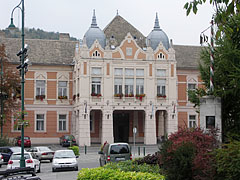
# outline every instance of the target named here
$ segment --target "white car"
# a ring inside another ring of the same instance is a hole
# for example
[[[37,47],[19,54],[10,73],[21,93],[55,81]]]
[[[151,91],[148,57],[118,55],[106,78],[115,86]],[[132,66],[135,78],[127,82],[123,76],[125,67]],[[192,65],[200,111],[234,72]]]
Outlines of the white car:
[[[34,147],[29,150],[29,152],[33,152],[31,153],[35,154],[36,158],[41,162],[41,160],[50,160],[51,163],[54,155],[54,151],[49,148],[45,146],[37,146],[39,147]]]
[[[1,167],[4,163],[4,159],[1,153],[0,154],[0,169]]]
[[[52,171],[54,172],[61,169],[62,170],[72,169],[78,171],[78,163],[76,158],[79,156],[75,156],[74,152],[71,150],[57,150],[54,155],[52,163]]]
[[[31,153],[29,152],[25,152],[24,155],[25,163],[26,167],[29,167],[34,168],[34,172],[38,172],[39,174],[40,170],[40,167],[41,165],[39,160],[34,158],[33,157]],[[7,169],[13,169],[20,168],[20,165],[21,153],[17,152],[19,153],[13,153],[10,158],[8,162]]]

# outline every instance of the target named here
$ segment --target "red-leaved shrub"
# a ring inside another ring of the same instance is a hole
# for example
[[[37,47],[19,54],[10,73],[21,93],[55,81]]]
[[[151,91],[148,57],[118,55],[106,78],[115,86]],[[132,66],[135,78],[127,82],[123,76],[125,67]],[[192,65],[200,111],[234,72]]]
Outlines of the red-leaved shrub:
[[[199,128],[192,128],[190,129],[181,129],[175,133],[170,135],[168,140],[162,145],[162,149],[160,153],[160,167],[162,167],[166,174],[169,180],[179,180],[183,179],[185,180],[189,179],[190,180],[194,179],[199,180],[206,180],[214,178],[215,171],[213,165],[213,158],[210,152],[211,152],[217,147],[217,143],[215,135],[217,133],[212,133],[212,130],[209,134],[205,133]]]

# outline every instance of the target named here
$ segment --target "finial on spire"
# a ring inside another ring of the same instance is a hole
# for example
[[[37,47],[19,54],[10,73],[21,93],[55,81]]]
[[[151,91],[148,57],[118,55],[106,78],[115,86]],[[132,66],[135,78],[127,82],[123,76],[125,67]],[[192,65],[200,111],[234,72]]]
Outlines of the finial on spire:
[[[156,12],[156,17],[155,22],[154,29],[160,29],[158,17],[158,14]]]
[[[119,13],[117,9],[117,14],[116,14],[118,17]]]
[[[97,23],[95,13],[95,8],[93,11],[93,15],[92,20],[91,27],[97,27]]]

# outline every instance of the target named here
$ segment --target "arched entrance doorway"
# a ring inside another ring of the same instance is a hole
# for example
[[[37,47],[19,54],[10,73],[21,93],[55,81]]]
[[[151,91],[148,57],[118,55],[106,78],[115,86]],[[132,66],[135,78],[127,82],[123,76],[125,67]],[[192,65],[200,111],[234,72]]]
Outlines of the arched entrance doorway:
[[[126,111],[114,111],[113,118],[113,126],[114,138],[114,142],[128,142],[129,140],[129,121],[130,113]]]

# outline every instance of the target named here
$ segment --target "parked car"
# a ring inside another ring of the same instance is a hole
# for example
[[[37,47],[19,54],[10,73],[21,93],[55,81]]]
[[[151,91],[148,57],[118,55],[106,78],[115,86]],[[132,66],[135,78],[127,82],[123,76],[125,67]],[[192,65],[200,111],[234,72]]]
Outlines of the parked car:
[[[76,142],[76,140],[74,136],[72,135],[62,135],[64,136],[60,137],[60,145],[63,146],[77,145]]]
[[[75,156],[74,152],[71,150],[57,150],[54,155],[52,163],[52,172],[54,172],[58,170],[65,170],[72,169],[78,171],[78,163],[76,158],[78,158],[78,156]]]
[[[31,141],[29,136],[24,136],[24,147],[31,147]],[[16,146],[21,146],[21,136],[18,136],[16,139]]]
[[[35,158],[35,155],[29,152],[25,152],[24,155],[25,163],[26,167],[29,167],[34,168],[34,172],[39,172],[41,171],[41,167],[40,167],[41,165],[39,160]],[[18,153],[13,153],[8,162],[7,169],[15,169],[20,168],[20,165],[21,153],[17,152]]]
[[[39,161],[44,160],[50,160],[51,163],[54,155],[54,151],[49,148],[50,147],[42,146],[37,146],[39,147],[34,147],[28,150],[28,151],[33,153]]]
[[[0,153],[0,169],[1,167],[4,163],[3,155]]]
[[[4,161],[5,164],[7,164],[12,154],[16,152],[21,152],[21,147],[9,147],[5,146],[7,147],[0,147],[0,153],[2,154]],[[24,151],[26,152],[25,149]]]
[[[132,155],[130,151],[130,147],[128,143],[114,143],[112,144],[105,144],[102,150],[103,151],[99,151],[100,156],[99,160],[100,164],[100,166],[104,166],[106,163],[111,162],[115,162],[128,160],[132,160]]]

